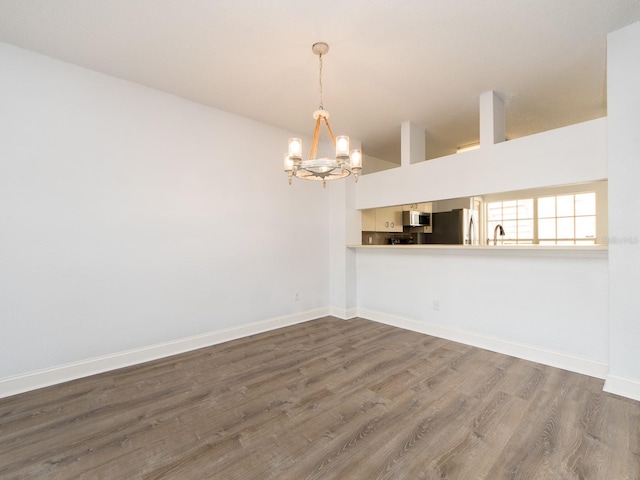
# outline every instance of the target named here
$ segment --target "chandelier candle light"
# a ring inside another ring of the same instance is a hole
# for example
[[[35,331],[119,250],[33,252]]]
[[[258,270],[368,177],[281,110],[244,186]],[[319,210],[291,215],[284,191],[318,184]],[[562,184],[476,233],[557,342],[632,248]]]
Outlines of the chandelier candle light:
[[[362,154],[360,149],[354,149],[349,154],[349,136],[334,136],[328,121],[329,112],[323,109],[322,84],[322,58],[329,50],[328,44],[320,41],[312,46],[313,53],[319,56],[319,76],[320,104],[319,109],[313,113],[313,117],[316,121],[309,155],[307,160],[302,160],[302,139],[290,137],[288,151],[284,156],[284,170],[288,175],[289,184],[292,184],[292,176],[308,180],[322,180],[324,188],[327,180],[343,178],[353,173],[357,184],[358,176],[362,169]],[[320,133],[320,127],[323,122],[326,126],[336,150],[336,158],[317,158]]]

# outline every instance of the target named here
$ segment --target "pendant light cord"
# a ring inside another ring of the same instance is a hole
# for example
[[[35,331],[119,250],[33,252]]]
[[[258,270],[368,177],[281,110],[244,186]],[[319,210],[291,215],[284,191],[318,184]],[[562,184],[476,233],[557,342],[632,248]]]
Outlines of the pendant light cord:
[[[320,103],[320,110],[324,110],[323,105],[323,95],[322,74],[322,55],[320,52],[319,57],[319,83]]]

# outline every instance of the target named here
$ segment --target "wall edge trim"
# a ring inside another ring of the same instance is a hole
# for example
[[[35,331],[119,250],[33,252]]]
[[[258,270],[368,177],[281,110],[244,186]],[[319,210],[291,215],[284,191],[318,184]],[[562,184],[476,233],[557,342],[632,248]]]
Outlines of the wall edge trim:
[[[329,314],[334,317],[344,320],[352,319],[358,316],[358,312],[357,309],[344,309],[336,307],[331,307]]]
[[[640,401],[640,380],[622,376],[609,374],[606,377],[603,390],[608,393],[623,396],[631,399]]]
[[[110,371],[143,363],[256,334],[316,319],[329,315],[329,308],[326,307],[260,321],[219,330],[140,348],[120,352],[61,365],[0,379],[0,398],[6,397]]]
[[[426,323],[380,312],[364,309],[358,309],[359,317],[369,320],[461,343],[534,362],[602,379],[608,378],[608,365],[591,358],[587,358],[530,345],[522,344],[494,337],[486,336],[471,332]]]

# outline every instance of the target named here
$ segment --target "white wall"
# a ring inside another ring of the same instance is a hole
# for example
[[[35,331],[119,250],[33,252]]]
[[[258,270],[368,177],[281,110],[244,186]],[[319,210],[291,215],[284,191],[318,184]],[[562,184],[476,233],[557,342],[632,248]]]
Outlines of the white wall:
[[[423,332],[604,378],[608,357],[607,328],[607,255],[565,257],[551,250],[544,256],[518,251],[510,251],[497,247],[488,251],[432,249],[357,249],[358,305],[360,314],[366,317]],[[439,310],[433,309],[435,300]]]
[[[363,173],[367,174],[375,172],[387,170],[393,168],[399,168],[400,165],[389,161],[367,155],[365,154],[363,157]]]
[[[0,380],[6,377],[191,336],[329,307],[329,194],[317,184],[297,182],[290,188],[280,162],[291,133],[0,43],[0,132],[0,323]]]
[[[355,209],[355,197],[356,185],[353,179],[349,178],[345,181],[339,182],[333,182],[328,185],[331,193],[330,224],[330,246],[331,250],[330,259],[331,266],[330,283],[330,295],[331,315],[345,319],[357,316],[356,303],[356,263],[355,252],[345,246],[361,242],[361,213]]]
[[[453,254],[419,249],[377,250],[357,249],[357,301],[359,314],[366,317],[480,346],[604,378],[609,355],[607,310],[607,266],[606,251],[592,256],[568,255],[532,256],[497,250],[492,253]],[[483,145],[478,149],[365,176],[358,185],[356,204],[358,209],[479,195],[601,180],[607,178],[607,120],[603,118],[494,145]],[[433,300],[439,301],[440,311],[433,310]]]
[[[608,35],[607,62],[609,192],[609,277],[610,372],[605,388],[640,399],[640,296],[638,292],[640,285],[640,225],[638,221],[640,206],[640,87],[640,22]]]
[[[363,176],[358,185],[356,207],[362,209],[471,196],[549,186],[593,181],[607,178],[607,140],[606,117],[489,146],[484,145],[477,149],[385,171]]]

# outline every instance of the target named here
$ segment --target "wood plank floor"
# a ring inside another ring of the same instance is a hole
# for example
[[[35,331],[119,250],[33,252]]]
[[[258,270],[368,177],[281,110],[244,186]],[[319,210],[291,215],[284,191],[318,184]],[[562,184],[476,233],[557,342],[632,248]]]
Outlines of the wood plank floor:
[[[200,350],[0,400],[0,478],[7,479],[311,479],[551,479],[640,480],[640,403],[602,392],[601,380],[360,319],[344,321],[328,317]]]

